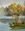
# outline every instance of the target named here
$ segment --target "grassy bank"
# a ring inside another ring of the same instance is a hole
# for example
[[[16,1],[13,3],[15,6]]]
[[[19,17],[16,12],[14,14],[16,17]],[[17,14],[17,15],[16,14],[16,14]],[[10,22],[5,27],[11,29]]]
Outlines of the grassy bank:
[[[13,29],[25,29],[25,24],[14,24],[14,26],[9,26]]]

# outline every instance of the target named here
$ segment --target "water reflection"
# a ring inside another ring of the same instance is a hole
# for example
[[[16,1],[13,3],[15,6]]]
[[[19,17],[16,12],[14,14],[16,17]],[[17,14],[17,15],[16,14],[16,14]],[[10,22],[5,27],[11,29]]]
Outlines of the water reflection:
[[[25,29],[12,29],[10,28],[8,23],[5,24],[1,23],[0,26],[0,31],[2,30],[3,31],[25,31]]]
[[[0,30],[9,31],[25,31],[25,29],[17,29],[17,27],[14,29],[10,28],[9,25],[10,27],[9,23],[11,23],[15,22],[15,19],[0,19]],[[24,17],[23,19],[19,19],[23,21],[24,20],[25,21]]]
[[[11,29],[9,26],[9,20],[3,20],[7,22],[1,22],[0,25],[0,30],[7,31],[25,31],[25,29]]]

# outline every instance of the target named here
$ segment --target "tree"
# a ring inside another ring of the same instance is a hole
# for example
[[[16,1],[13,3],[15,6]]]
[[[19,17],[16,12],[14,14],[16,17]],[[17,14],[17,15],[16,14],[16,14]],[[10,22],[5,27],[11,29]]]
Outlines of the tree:
[[[25,10],[24,8],[23,14],[25,17]]]
[[[0,16],[6,15],[5,12],[4,8],[5,9],[6,8],[2,7],[0,9]]]
[[[16,3],[12,4],[9,6],[9,9],[13,10],[14,14],[16,11]]]
[[[22,6],[18,4],[17,7],[17,12],[18,16],[20,13],[21,15],[23,11],[22,10]]]
[[[23,14],[22,6],[19,4],[17,5],[16,3],[12,3],[14,4],[11,4],[8,8],[10,12],[11,13],[18,16],[21,14]]]

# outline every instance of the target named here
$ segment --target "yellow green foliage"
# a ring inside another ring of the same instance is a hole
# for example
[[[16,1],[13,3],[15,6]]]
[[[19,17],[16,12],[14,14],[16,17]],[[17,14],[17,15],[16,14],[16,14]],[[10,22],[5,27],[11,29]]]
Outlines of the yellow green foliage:
[[[19,13],[23,12],[22,7],[20,4],[16,5],[18,4],[14,3],[10,5],[9,8],[9,9],[13,10],[14,13],[21,14]]]

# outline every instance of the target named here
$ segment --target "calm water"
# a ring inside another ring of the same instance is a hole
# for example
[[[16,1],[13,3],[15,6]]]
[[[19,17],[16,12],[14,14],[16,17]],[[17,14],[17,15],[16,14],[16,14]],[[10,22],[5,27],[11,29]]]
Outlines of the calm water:
[[[10,30],[12,29],[10,28],[8,23],[4,24],[5,23],[0,23],[0,31],[25,31],[25,29],[21,29],[15,30],[17,29],[13,30],[15,29]]]
[[[11,29],[9,26],[9,22],[13,22],[13,20],[9,19],[11,20],[3,20],[5,21],[1,23],[0,21],[0,31],[25,31],[25,29],[17,29],[19,30],[15,29]],[[14,21],[15,21],[15,20],[14,19]]]

